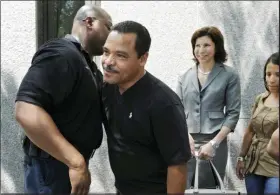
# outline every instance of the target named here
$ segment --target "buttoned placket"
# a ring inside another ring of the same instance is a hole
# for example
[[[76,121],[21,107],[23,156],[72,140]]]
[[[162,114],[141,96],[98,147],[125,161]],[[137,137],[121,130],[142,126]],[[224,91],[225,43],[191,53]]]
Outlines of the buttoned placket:
[[[198,128],[199,132],[197,133],[201,133],[201,106],[202,94],[201,96],[202,93],[200,89],[199,93],[199,97],[197,101],[198,101],[197,106],[198,104],[198,110],[197,111],[199,115],[198,114],[198,119],[199,123],[198,124]]]

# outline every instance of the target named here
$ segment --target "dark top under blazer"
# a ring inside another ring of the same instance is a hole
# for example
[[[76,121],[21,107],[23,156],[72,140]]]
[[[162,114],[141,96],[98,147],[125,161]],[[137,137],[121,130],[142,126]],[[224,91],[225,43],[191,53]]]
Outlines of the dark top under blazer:
[[[90,62],[89,56],[83,50],[79,42],[72,36],[68,35],[67,38],[55,39],[49,41],[40,47],[33,57],[31,66],[22,81],[17,94],[16,101],[24,101],[42,107],[49,114],[64,137],[81,152],[86,159],[89,159],[93,150],[100,146],[102,139],[102,123],[101,100],[101,95],[102,75],[93,62]]]
[[[183,106],[180,101],[179,96],[166,85],[148,72],[140,79],[140,80],[121,95],[120,94],[117,85],[113,85],[105,84],[103,91],[103,98],[110,128],[106,132],[107,134],[110,164],[116,179],[116,186],[123,194],[144,193],[166,193],[167,169],[169,165],[176,165],[187,162],[191,156],[188,139],[188,134]]]
[[[222,126],[228,126],[233,132],[234,130],[239,118],[241,104],[240,85],[240,80],[237,72],[231,67],[220,63],[216,63],[213,68],[201,90],[199,88],[197,73],[197,67],[196,65],[192,67],[179,76],[178,84],[176,90],[184,106],[189,133],[195,133],[210,134],[221,129]]]

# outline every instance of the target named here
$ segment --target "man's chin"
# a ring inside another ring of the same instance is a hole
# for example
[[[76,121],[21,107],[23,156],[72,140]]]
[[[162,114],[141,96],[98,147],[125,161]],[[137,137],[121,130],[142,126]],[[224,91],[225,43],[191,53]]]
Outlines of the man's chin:
[[[104,82],[110,84],[117,84],[117,82],[113,80],[104,78]]]

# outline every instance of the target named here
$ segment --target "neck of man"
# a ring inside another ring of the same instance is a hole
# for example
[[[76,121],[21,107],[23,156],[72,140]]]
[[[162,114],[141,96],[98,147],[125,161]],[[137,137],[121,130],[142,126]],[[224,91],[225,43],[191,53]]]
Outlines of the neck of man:
[[[77,33],[73,32],[72,33],[71,35],[76,38],[76,40],[80,43],[82,48],[88,53],[91,59],[95,56],[90,52],[89,51],[88,47],[87,49],[87,44],[84,43],[86,42],[85,38],[82,38],[86,36],[82,36],[81,33]]]
[[[199,68],[202,70],[200,71],[206,72],[210,72],[214,66],[215,65],[215,61],[213,59],[212,61],[204,63],[199,63]]]
[[[131,87],[137,82],[144,76],[146,72],[145,69],[141,69],[143,70],[140,70],[138,74],[131,80],[123,84],[118,84],[120,94],[122,94],[128,89]]]

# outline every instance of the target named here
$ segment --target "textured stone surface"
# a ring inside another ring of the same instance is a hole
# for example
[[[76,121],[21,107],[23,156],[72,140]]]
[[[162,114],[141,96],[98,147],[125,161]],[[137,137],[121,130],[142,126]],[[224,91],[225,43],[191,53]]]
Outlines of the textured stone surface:
[[[35,51],[36,46],[35,15],[35,1],[1,1],[1,193],[9,192],[10,193],[23,192],[23,169],[22,164],[23,160],[22,151],[20,145],[20,132],[22,130],[15,121],[13,116],[14,106],[14,101],[18,86],[27,70],[30,65],[31,58]]]
[[[226,186],[245,192],[244,183],[236,178],[235,171],[236,157],[239,151],[244,130],[247,124],[253,99],[256,95],[264,90],[262,75],[264,63],[271,53],[279,50],[279,1],[273,1],[236,1],[183,1],[179,2],[171,1],[142,1],[138,2],[130,1],[103,1],[100,5],[111,13],[114,23],[125,20],[135,20],[145,25],[151,34],[152,42],[147,70],[168,84],[171,88],[175,90],[178,74],[193,65],[190,40],[193,32],[198,28],[207,25],[216,25],[224,34],[226,49],[229,55],[228,65],[235,67],[240,74],[242,86],[242,108],[240,118],[235,132],[228,137],[230,150],[227,171]],[[20,147],[19,137],[21,129],[14,120],[13,114],[15,94],[18,88],[19,83],[30,65],[31,58],[36,49],[35,10],[35,1],[1,1],[1,193],[10,192],[8,193],[23,192],[23,184],[22,151]],[[102,146],[97,151],[90,163],[90,169],[92,173],[92,179],[91,192],[114,192],[114,178],[110,168],[107,152],[106,137],[104,137]]]

